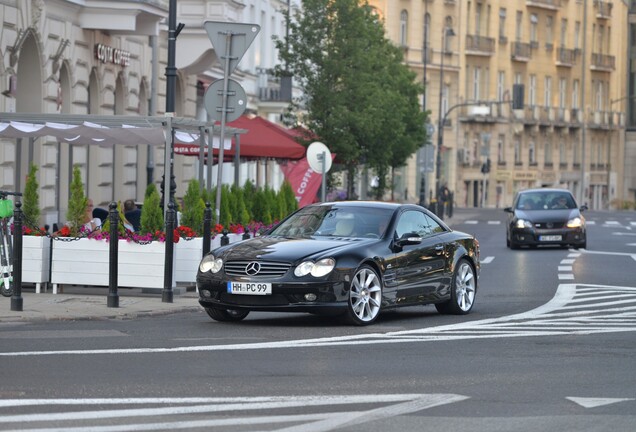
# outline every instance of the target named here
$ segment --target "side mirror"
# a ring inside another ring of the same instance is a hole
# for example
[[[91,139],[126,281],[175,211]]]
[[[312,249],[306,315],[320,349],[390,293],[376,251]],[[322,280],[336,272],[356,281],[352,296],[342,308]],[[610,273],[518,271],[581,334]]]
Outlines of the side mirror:
[[[515,212],[514,211],[512,207],[506,207],[502,210],[504,210],[504,212],[511,213]]]
[[[588,206],[587,205],[583,205],[579,207],[579,210],[582,212],[588,210]]]
[[[400,247],[408,245],[413,245],[420,244],[423,240],[421,236],[420,236],[416,233],[405,233],[396,241],[396,245]]]

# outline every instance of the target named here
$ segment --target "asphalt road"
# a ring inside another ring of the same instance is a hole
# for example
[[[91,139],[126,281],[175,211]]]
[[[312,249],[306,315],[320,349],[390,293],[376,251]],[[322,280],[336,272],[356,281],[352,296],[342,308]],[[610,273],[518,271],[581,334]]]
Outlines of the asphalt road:
[[[636,260],[636,214],[630,213],[588,212],[588,250],[536,249],[508,250],[505,245],[505,213],[500,210],[471,211],[455,229],[476,233],[481,245],[482,271],[476,305],[469,317],[440,316],[432,306],[410,308],[381,317],[375,325],[362,328],[344,326],[337,320],[302,314],[253,313],[243,322],[232,324],[212,322],[203,311],[128,320],[76,321],[1,324],[0,329],[0,359],[2,366],[0,393],[0,430],[86,430],[327,431],[558,431],[636,431]]]

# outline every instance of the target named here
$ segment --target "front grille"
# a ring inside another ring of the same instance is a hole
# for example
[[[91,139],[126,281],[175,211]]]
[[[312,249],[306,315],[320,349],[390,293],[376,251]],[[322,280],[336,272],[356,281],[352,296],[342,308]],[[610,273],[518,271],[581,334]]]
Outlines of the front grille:
[[[264,261],[230,261],[225,264],[225,273],[229,276],[239,277],[248,276],[254,278],[276,278],[281,277],[290,269],[291,264],[287,263]],[[260,269],[256,275],[250,274],[247,273],[247,266],[251,263],[257,263],[260,265]]]
[[[239,306],[284,306],[289,305],[289,302],[285,296],[279,294],[267,295],[236,295],[225,293],[220,293],[219,300],[225,304],[233,304]]]
[[[536,222],[535,227],[541,229],[559,229],[564,227],[565,223],[563,222],[553,222],[547,223],[543,222],[541,223],[537,223]]]

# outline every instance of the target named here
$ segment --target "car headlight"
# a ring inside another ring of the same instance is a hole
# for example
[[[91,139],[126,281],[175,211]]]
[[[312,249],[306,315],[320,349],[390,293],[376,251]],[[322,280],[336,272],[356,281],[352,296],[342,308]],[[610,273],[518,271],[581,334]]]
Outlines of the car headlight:
[[[200,272],[206,272],[211,271],[212,273],[216,273],[220,271],[223,265],[223,260],[220,258],[215,258],[215,255],[209,254],[204,257],[200,263],[199,268]]]
[[[523,219],[518,219],[516,223],[516,227],[519,228],[532,228],[532,223]]]
[[[316,262],[310,261],[305,261],[300,264],[295,268],[294,273],[296,277],[302,277],[310,274],[314,277],[322,277],[328,274],[332,271],[335,266],[335,260],[331,258],[325,258],[327,259],[322,259]]]
[[[580,217],[576,217],[569,220],[568,219],[567,226],[569,228],[579,228],[583,226],[584,224],[584,220]]]

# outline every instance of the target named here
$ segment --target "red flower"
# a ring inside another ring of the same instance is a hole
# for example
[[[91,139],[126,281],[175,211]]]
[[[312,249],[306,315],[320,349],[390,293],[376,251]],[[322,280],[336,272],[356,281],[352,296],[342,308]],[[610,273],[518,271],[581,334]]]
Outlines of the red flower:
[[[70,229],[68,226],[64,226],[58,231],[57,232],[57,236],[63,237],[67,237],[70,236]]]

